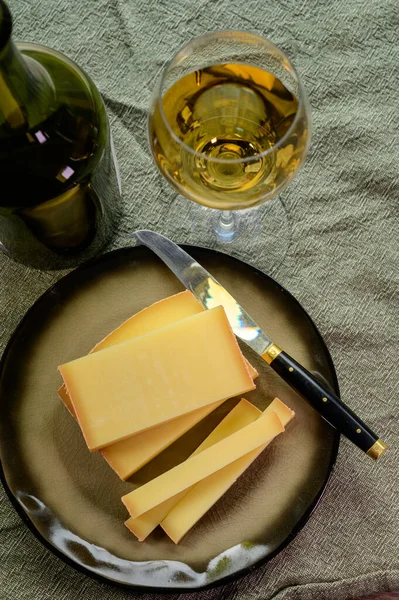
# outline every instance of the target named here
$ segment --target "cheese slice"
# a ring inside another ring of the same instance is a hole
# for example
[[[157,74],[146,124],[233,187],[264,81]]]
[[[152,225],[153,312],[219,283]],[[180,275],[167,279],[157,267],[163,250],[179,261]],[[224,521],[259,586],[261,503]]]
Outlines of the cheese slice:
[[[122,499],[131,516],[135,518],[190,487],[213,473],[218,471],[247,453],[271,442],[284,428],[276,413],[273,411],[266,414],[262,414],[257,420],[194,456],[126,495]]]
[[[231,397],[255,388],[223,308],[216,307],[141,336],[65,364],[59,367],[87,444],[90,450],[98,449],[196,409]]]
[[[166,298],[149,306],[132,316],[109,334],[89,352],[92,353],[102,350],[126,341],[133,338],[199,313],[205,310],[190,291],[186,290],[185,291]],[[57,393],[73,416],[75,416],[74,410],[65,385],[61,385]],[[256,370],[248,361],[247,363],[252,379],[254,379],[259,375]],[[199,417],[198,422],[203,417]]]
[[[227,415],[202,443],[194,452],[191,456],[194,456],[209,447],[220,441],[245,426],[254,421],[262,414],[260,410],[244,399],[242,399]],[[142,542],[161,522],[171,510],[188,491],[184,490],[177,495],[169,499],[145,513],[135,519],[131,518],[124,523],[132,533]]]
[[[227,491],[259,455],[266,446],[263,445],[240,458],[220,470],[197,483],[171,507],[165,519],[161,522],[161,526],[170,538],[177,544],[183,537],[202,517]],[[267,408],[265,414],[274,410],[285,428],[295,413],[276,397]]]

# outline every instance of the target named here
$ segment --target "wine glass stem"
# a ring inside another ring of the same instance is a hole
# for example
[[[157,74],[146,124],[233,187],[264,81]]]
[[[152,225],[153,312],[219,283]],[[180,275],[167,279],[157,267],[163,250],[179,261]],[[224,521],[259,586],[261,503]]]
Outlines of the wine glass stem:
[[[228,242],[233,240],[237,233],[238,215],[232,211],[220,211],[220,213],[217,224],[216,229],[217,236],[220,241],[224,242]]]
[[[221,228],[226,230],[227,231],[233,230],[235,226],[235,222],[234,218],[233,213],[232,211],[221,211],[221,214],[219,222]]]

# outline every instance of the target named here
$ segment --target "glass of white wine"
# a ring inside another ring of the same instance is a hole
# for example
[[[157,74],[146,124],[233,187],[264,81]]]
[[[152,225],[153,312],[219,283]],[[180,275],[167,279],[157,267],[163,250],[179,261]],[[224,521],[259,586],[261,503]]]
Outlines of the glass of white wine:
[[[306,95],[295,69],[284,53],[266,39],[250,33],[233,31],[224,31],[202,35],[181,48],[165,68],[154,91],[148,123],[150,145],[157,166],[172,186],[185,197],[207,207],[220,210],[214,227],[219,241],[232,241],[240,229],[238,211],[259,206],[279,194],[290,182],[304,159],[309,143],[310,116]]]

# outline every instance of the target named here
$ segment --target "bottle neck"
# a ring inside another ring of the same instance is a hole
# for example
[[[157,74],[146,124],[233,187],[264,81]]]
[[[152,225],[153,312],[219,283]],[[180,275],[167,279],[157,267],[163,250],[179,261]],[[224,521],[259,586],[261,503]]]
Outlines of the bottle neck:
[[[0,0],[0,126],[10,130],[29,129],[44,120],[51,110],[51,105],[54,99],[54,89],[50,77],[44,68],[35,60],[22,54],[11,39],[11,19],[8,10]]]

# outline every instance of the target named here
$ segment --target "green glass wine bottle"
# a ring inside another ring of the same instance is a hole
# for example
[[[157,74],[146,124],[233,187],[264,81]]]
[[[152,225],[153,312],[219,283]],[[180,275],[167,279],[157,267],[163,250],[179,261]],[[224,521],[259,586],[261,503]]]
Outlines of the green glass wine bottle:
[[[38,268],[62,268],[71,266],[95,255],[107,245],[120,215],[120,184],[116,166],[108,121],[103,101],[93,82],[77,65],[58,52],[36,44],[14,43],[11,38],[12,24],[10,13],[5,3],[0,0],[0,248],[16,261]]]

